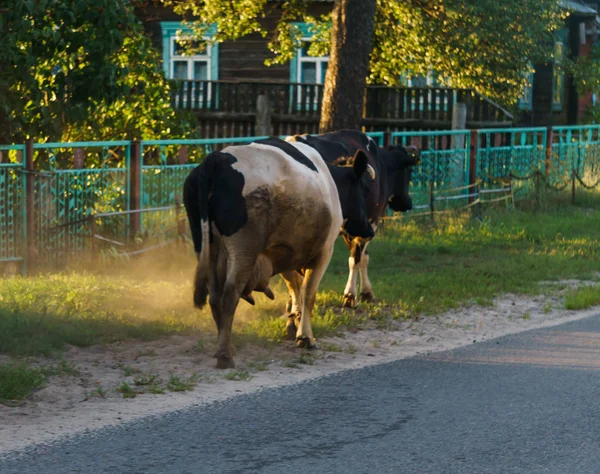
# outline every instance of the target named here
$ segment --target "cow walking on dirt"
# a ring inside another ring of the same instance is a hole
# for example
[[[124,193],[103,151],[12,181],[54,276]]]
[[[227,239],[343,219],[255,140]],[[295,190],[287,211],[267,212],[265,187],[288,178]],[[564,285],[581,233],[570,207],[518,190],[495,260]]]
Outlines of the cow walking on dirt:
[[[209,155],[203,164],[193,170],[184,184],[184,202],[190,225],[198,262],[194,285],[194,305],[200,309],[205,305],[207,296],[218,331],[217,368],[234,368],[231,335],[234,313],[241,297],[253,304],[252,291],[262,292],[273,298],[268,282],[272,275],[281,274],[294,297],[298,316],[288,321],[288,332],[294,332],[297,345],[311,348],[316,344],[311,327],[311,317],[319,284],[332,256],[335,241],[340,231],[352,235],[364,245],[375,235],[368,220],[366,204],[371,181],[377,177],[364,152],[359,150],[342,166],[326,163],[317,150],[303,143],[291,143],[273,138],[241,146],[233,146]]]

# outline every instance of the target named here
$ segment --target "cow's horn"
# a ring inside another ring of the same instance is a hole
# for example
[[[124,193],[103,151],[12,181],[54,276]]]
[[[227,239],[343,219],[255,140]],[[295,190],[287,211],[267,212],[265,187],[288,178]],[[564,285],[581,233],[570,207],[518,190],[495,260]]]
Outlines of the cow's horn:
[[[417,153],[418,151],[418,150],[417,146],[413,145],[410,145],[405,148],[405,150],[409,153]]]
[[[367,165],[367,171],[372,180],[375,180],[376,178],[376,174],[374,169],[371,165]]]

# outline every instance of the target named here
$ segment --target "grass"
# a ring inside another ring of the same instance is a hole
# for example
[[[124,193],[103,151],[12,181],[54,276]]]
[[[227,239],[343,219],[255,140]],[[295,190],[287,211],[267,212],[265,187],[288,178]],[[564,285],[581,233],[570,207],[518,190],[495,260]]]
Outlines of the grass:
[[[237,370],[232,370],[228,372],[224,375],[224,379],[232,381],[248,381],[253,378],[252,377],[246,369],[235,369]]]
[[[167,384],[167,389],[174,392],[178,392],[189,391],[193,390],[199,378],[195,375],[188,377],[183,377],[173,374],[172,373]]]
[[[40,369],[32,367],[24,363],[11,365],[0,365],[0,403],[9,404],[13,402],[22,400],[28,396],[35,390],[42,387],[45,383],[47,378]]]
[[[594,286],[586,286],[570,291],[565,298],[565,308],[569,310],[582,310],[600,304],[600,287]]]
[[[334,256],[321,284],[312,324],[316,339],[340,333],[341,329],[353,331],[369,322],[382,329],[389,327],[391,321],[438,313],[469,303],[490,305],[496,296],[505,293],[535,294],[553,290],[539,283],[569,278],[594,279],[600,265],[600,194],[578,192],[578,207],[546,195],[543,208],[524,203],[516,210],[488,210],[481,221],[462,215],[440,218],[433,224],[429,220],[405,219],[386,224],[385,229],[369,247],[371,279],[379,304],[362,305],[359,311],[341,309],[342,292],[346,282],[348,251],[339,239]],[[150,340],[174,334],[196,334],[200,340],[193,351],[203,355],[211,350],[216,332],[209,308],[199,312],[191,305],[191,285],[194,257],[179,248],[147,260],[131,261],[119,271],[44,275],[25,279],[20,277],[0,278],[0,353],[18,357],[59,354],[70,346],[84,347],[133,339]],[[271,285],[277,295],[273,302],[258,294],[255,308],[240,301],[234,326],[234,343],[240,351],[249,344],[269,347],[278,344],[285,337],[285,320],[280,318],[287,299],[285,286],[275,277]],[[44,373],[17,365],[2,367],[15,380],[21,377],[27,393],[43,384]],[[583,288],[567,295],[566,308],[577,309],[600,303],[599,290]],[[190,384],[185,379],[172,381],[170,391]],[[138,357],[157,355],[154,351],[139,352]],[[124,374],[137,375],[129,368],[123,367]],[[353,351],[351,345],[333,350]]]

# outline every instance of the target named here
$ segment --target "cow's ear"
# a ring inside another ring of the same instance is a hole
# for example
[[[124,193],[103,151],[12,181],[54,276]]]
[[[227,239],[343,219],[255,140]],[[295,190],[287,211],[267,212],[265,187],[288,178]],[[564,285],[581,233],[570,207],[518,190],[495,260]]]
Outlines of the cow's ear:
[[[353,169],[357,179],[361,178],[367,169],[368,163],[368,159],[366,155],[362,150],[358,150],[355,154],[353,160]]]
[[[412,166],[417,165],[419,164],[421,160],[420,155],[421,150],[418,147],[414,145],[410,145],[405,148],[405,149],[408,155],[407,165]]]

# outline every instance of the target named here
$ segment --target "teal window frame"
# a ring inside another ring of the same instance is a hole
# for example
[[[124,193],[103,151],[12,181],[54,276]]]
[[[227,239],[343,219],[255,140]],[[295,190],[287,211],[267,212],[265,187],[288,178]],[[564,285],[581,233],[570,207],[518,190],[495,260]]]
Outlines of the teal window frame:
[[[307,59],[303,59],[302,50],[302,45],[296,50],[296,54],[290,62],[290,83],[306,83],[302,81],[301,68],[302,62],[313,62],[317,64],[316,70],[317,84],[324,84],[324,79],[320,81],[322,69],[322,63],[329,63],[329,56],[320,56],[318,57],[306,56]],[[313,34],[309,31],[311,26],[309,23],[299,22],[291,23],[300,29],[302,36],[302,43],[308,42],[312,41]]]
[[[177,37],[179,32],[185,34],[192,34],[192,29],[184,25],[180,22],[172,21],[164,21],[160,23],[162,34],[162,40],[163,72],[167,78],[172,79],[171,66],[173,58],[173,52],[172,50],[174,41]],[[218,80],[219,76],[219,45],[216,43],[211,45],[207,45],[207,55],[200,55],[203,59],[208,58],[209,64],[208,72],[209,72],[208,80]],[[210,39],[217,33],[216,25],[212,25],[204,35],[204,39]],[[188,57],[193,60],[193,56]]]

